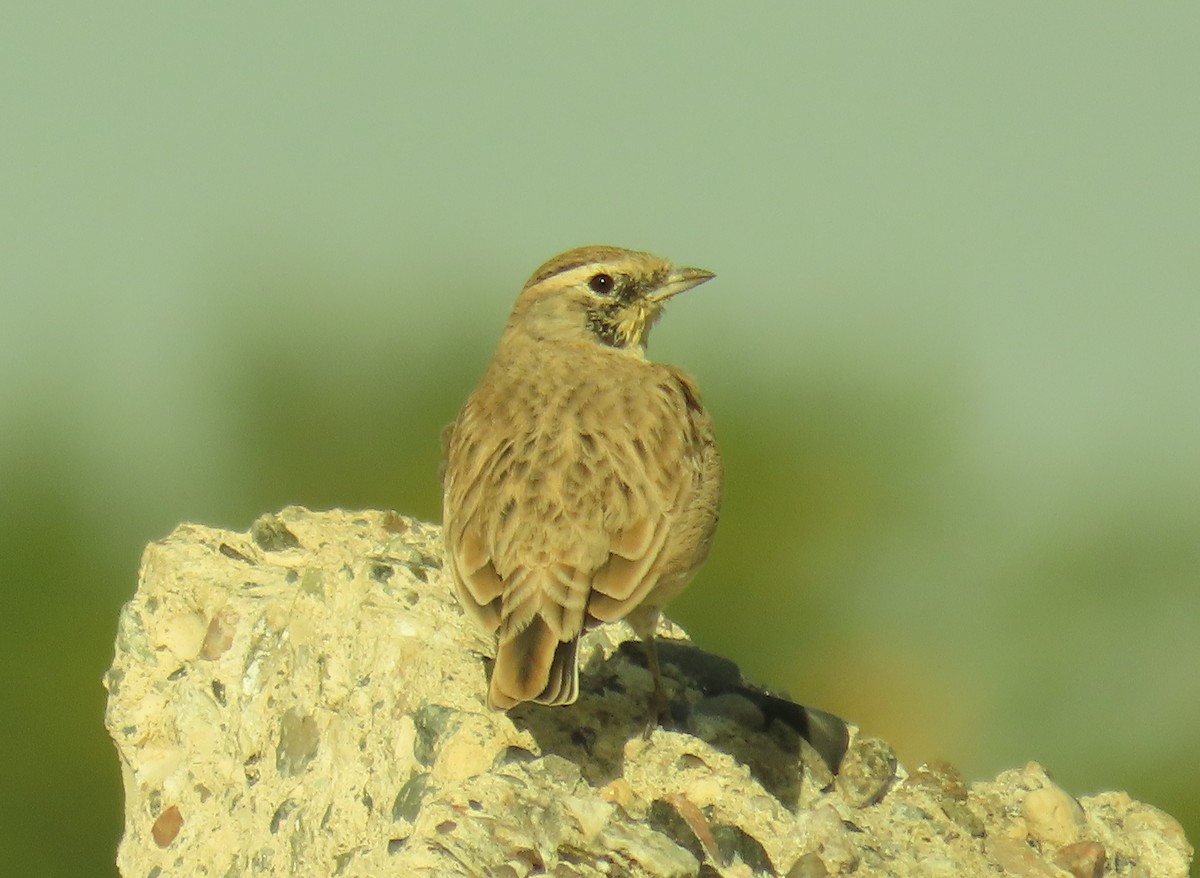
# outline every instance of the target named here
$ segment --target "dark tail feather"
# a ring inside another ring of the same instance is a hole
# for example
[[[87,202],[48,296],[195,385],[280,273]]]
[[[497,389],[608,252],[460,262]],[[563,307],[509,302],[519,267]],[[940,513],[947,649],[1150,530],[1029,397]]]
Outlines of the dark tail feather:
[[[508,709],[521,702],[530,701],[551,705],[574,703],[578,695],[577,637],[565,642],[560,641],[540,617],[536,615],[528,626],[510,640],[500,645],[492,673],[488,699],[489,705],[496,709]]]

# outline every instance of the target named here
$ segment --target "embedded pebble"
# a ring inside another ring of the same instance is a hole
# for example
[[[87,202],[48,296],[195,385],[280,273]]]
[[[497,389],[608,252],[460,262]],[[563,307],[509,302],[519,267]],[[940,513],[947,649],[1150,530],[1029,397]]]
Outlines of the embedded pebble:
[[[652,875],[668,878],[688,878],[697,874],[700,863],[691,853],[665,837],[645,828],[614,824],[610,824],[599,834],[598,843],[621,859],[635,862]]]
[[[276,552],[300,547],[300,543],[297,537],[277,515],[269,514],[261,517],[252,524],[250,534],[256,543],[265,551]]]
[[[665,835],[681,847],[688,851],[699,861],[704,861],[706,852],[704,843],[700,839],[697,827],[683,815],[672,801],[665,799],[657,799],[651,805],[647,819],[649,825],[657,831]],[[707,826],[702,831],[707,833]],[[715,849],[715,841],[711,844]]]
[[[732,864],[739,860],[748,866],[756,874],[776,874],[770,859],[762,844],[736,825],[719,824],[712,827],[712,836],[720,851],[722,864]]]
[[[852,744],[843,761],[835,783],[846,801],[856,807],[865,807],[879,801],[887,790],[895,775],[897,760],[894,750],[885,742],[877,738],[862,736]]]
[[[1062,847],[1055,854],[1052,861],[1056,866],[1069,872],[1076,878],[1099,878],[1103,873],[1106,862],[1106,852],[1104,846],[1096,841],[1082,841]]]
[[[808,835],[807,844],[817,854],[827,870],[834,875],[853,872],[859,864],[860,857],[841,817],[833,805],[823,805],[814,811],[807,822]]]
[[[1002,867],[1005,873],[1024,878],[1061,878],[1061,874],[1057,869],[1046,862],[1031,848],[1023,842],[1001,838],[989,839],[985,848],[995,862]]]
[[[1052,785],[1028,792],[1024,800],[1022,810],[1029,836],[1045,845],[1056,848],[1078,841],[1081,830],[1086,826],[1086,819],[1078,802],[1059,787]]]
[[[425,799],[432,785],[429,772],[421,772],[411,777],[398,792],[392,806],[392,820],[402,820],[411,823],[415,822]]]
[[[157,645],[166,649],[181,661],[191,661],[199,655],[204,642],[207,628],[207,622],[203,615],[197,612],[184,612],[165,620],[157,629]]]
[[[199,654],[200,658],[209,661],[215,661],[231,648],[236,632],[239,621],[238,614],[229,607],[225,607],[213,615],[207,626]]]
[[[824,863],[816,853],[808,852],[799,857],[788,872],[785,878],[827,878],[829,873]]]
[[[172,805],[163,811],[156,819],[151,830],[154,841],[161,848],[166,848],[175,840],[184,822],[180,809],[176,805]]]
[[[320,732],[315,718],[311,715],[301,713],[298,709],[293,708],[285,712],[280,721],[279,741],[276,750],[276,767],[281,777],[295,777],[302,773],[318,752],[320,745]]]

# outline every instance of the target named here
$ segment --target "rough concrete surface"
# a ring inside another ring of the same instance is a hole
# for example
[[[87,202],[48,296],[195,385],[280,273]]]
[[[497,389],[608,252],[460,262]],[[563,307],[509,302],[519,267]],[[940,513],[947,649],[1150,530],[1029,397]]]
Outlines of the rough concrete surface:
[[[732,663],[693,648],[679,629],[665,622],[659,636],[675,727],[651,726],[651,679],[628,627],[603,626],[584,639],[580,701],[569,707],[524,706],[506,715],[484,707],[490,645],[464,618],[442,573],[438,528],[388,512],[314,512],[294,507],[259,520],[247,535],[187,524],[145,551],[137,593],[120,615],[106,721],[122,762],[127,812],[117,863],[125,878],[267,875],[335,876],[818,876],[848,874],[867,876],[1187,876],[1193,851],[1175,819],[1118,791],[1074,799],[1034,763],[973,784],[944,763],[905,771],[885,742],[746,682]]]

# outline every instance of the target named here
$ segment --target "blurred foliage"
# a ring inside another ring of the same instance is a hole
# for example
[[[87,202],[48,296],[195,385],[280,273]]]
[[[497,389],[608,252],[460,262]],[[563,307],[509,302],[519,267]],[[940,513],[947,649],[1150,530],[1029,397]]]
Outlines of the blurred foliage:
[[[110,661],[117,598],[133,579],[140,533],[127,531],[119,543],[82,508],[76,493],[88,476],[57,435],[26,436],[0,475],[0,555],[4,566],[5,636],[0,639],[0,663],[7,679],[5,709],[0,712],[0,748],[5,754],[4,795],[0,820],[0,845],[6,864],[18,874],[55,876],[77,874],[80,863],[87,863],[87,874],[116,874],[112,861],[120,828],[120,777],[112,746],[103,730],[104,694],[98,682]]]

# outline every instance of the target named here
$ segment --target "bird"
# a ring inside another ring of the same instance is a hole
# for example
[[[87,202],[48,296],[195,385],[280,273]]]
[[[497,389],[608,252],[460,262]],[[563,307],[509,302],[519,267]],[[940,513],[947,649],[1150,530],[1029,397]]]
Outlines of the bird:
[[[579,695],[578,643],[582,633],[600,624],[626,620],[645,645],[659,721],[666,725],[670,711],[653,639],[663,606],[687,586],[709,552],[718,522],[724,472],[711,421],[693,378],[677,368],[646,359],[648,336],[670,298],[713,279],[712,271],[680,267],[646,252],[596,245],[568,250],[539,267],[520,291],[487,370],[453,422],[443,430],[443,530],[448,570],[459,602],[485,635],[495,637],[496,653],[487,693],[488,706],[504,711],[524,702],[566,706]]]

